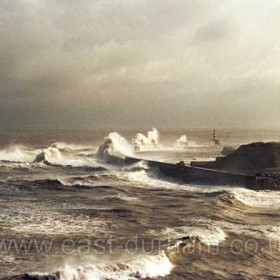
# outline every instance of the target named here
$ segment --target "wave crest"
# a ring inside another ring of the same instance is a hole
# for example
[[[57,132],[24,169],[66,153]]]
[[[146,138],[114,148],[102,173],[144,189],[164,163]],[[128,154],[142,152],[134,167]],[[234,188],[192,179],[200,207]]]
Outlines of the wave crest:
[[[101,159],[106,160],[104,161],[110,162],[113,158],[114,156],[117,157],[123,158],[125,156],[133,155],[133,148],[128,142],[125,138],[116,132],[111,132],[108,136],[104,138],[104,142],[100,145],[97,152],[97,156]]]
[[[126,262],[122,262],[109,264],[101,263],[103,264],[89,264],[81,266],[75,267],[76,266],[65,265],[63,269],[56,273],[47,275],[39,274],[38,273],[34,274],[24,275],[26,279],[39,280],[44,279],[59,280],[102,280],[106,279],[117,280],[132,280],[142,278],[146,278],[163,277],[169,274],[172,270],[174,266],[170,261],[166,253],[163,250],[159,255],[144,256],[140,256],[137,258]]]
[[[44,162],[51,163],[55,163],[59,162],[62,158],[62,156],[59,149],[54,147],[50,147],[50,148],[45,149],[40,153],[37,155],[34,161],[34,163]]]
[[[91,265],[81,266],[77,268],[74,268],[68,265],[66,266],[60,274],[60,280],[70,280],[74,279],[81,280],[96,280],[107,279],[124,280],[128,279],[131,280],[135,279],[151,277],[151,278],[158,277],[163,277],[169,274],[173,268],[173,266],[164,251],[161,254],[153,256],[148,256],[138,257],[137,259],[123,263],[122,262],[114,264],[108,265],[104,264],[96,265]]]

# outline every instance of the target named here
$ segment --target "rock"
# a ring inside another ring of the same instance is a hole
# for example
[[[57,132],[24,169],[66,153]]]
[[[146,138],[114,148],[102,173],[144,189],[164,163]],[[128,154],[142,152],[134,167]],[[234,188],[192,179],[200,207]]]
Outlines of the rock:
[[[217,158],[215,163],[218,168],[223,170],[230,171],[242,171],[240,172],[251,170],[260,170],[265,169],[280,168],[280,143],[272,142],[265,143],[261,142],[240,146],[237,150],[230,154],[225,157]]]
[[[233,151],[234,153],[236,149],[234,147],[230,146],[225,146],[227,147],[224,147],[222,151],[221,150],[221,154],[224,156],[227,156],[233,153]]]

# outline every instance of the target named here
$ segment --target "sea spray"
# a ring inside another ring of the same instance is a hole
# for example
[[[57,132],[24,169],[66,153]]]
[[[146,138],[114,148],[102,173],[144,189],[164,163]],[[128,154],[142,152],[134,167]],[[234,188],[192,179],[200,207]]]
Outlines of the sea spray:
[[[62,157],[59,149],[54,147],[50,147],[50,148],[45,149],[40,153],[37,155],[34,161],[35,162],[37,163],[42,162],[56,163],[61,160]]]
[[[188,139],[186,135],[183,135],[175,141],[174,146],[177,147],[184,147],[188,145]]]
[[[144,148],[155,148],[159,146],[159,132],[156,130],[158,129],[153,128],[153,129],[147,132],[147,136],[141,133],[136,134],[134,138],[133,137],[133,142],[135,149],[140,151]]]
[[[19,145],[13,145],[15,146],[10,146],[0,151],[0,160],[14,162],[32,162],[35,156],[38,152],[40,150],[32,150],[27,147]]]
[[[169,274],[173,270],[173,265],[168,258],[165,252],[162,251],[159,255],[144,256],[140,256],[135,259],[126,262],[122,262],[110,264],[91,264],[80,266],[76,268],[68,265],[66,265],[60,274],[60,280],[70,280],[74,279],[79,280],[101,280],[105,279],[120,280],[131,280],[150,277],[150,278],[157,277],[163,277]]]
[[[97,152],[97,156],[101,159],[105,159],[107,161],[109,160],[112,155],[123,157],[124,156],[129,156],[133,155],[133,148],[128,142],[125,138],[116,132],[111,132],[108,136],[104,138],[104,142],[100,145]]]

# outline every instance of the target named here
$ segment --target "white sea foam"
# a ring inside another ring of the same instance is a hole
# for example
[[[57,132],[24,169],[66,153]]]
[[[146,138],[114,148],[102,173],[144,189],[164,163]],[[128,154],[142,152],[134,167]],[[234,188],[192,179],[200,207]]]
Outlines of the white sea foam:
[[[131,172],[124,174],[119,174],[118,176],[127,178],[128,180],[140,183],[142,187],[143,186],[154,188],[164,188],[183,189],[194,192],[211,193],[221,191],[227,191],[233,194],[235,198],[244,204],[249,206],[263,208],[276,209],[280,209],[280,192],[276,191],[255,191],[240,187],[228,186],[197,185],[195,184],[187,184],[181,181],[172,180],[168,181],[160,177],[157,173],[141,170],[139,171]]]
[[[100,145],[97,152],[97,156],[102,159],[109,160],[110,156],[114,155],[122,157],[125,156],[130,156],[134,154],[133,149],[133,148],[128,142],[126,139],[116,132],[111,132],[108,136],[104,138],[104,142]]]
[[[258,225],[250,224],[235,224],[223,221],[216,223],[224,227],[225,230],[234,232],[236,234],[245,234],[251,236],[260,237],[264,236],[269,239],[273,240],[280,241],[280,225],[279,223],[275,225],[265,224]]]
[[[38,150],[31,150],[28,148],[24,146],[11,146],[4,149],[5,150],[0,150],[0,160],[12,161],[19,162],[31,162],[33,161],[35,156],[38,152]]]
[[[269,239],[280,241],[280,223],[272,224],[274,225],[268,224],[252,224],[232,223],[225,220],[217,221],[210,220],[206,219],[195,219],[194,222],[198,222],[202,224],[211,224],[211,227],[219,229],[225,234],[224,236],[226,237],[226,232],[231,232],[237,234],[242,234],[255,237],[260,238],[264,236]],[[170,229],[170,233],[169,233],[167,228],[167,234],[171,235],[173,229]],[[214,231],[208,236],[215,234]],[[220,236],[222,238],[222,234],[216,236]],[[219,240],[222,241],[222,239]]]
[[[174,146],[177,147],[183,147],[183,148],[187,147],[188,143],[188,139],[186,135],[183,135],[175,141]]]
[[[122,194],[119,194],[115,195],[109,195],[104,197],[104,199],[109,198],[109,199],[112,198],[116,198],[127,201],[131,202],[138,201],[139,199],[139,197],[137,196],[130,196]]]
[[[147,136],[141,133],[136,134],[136,135],[133,140],[134,144],[138,146],[147,145],[155,145],[159,144],[159,135],[158,131],[154,128],[153,129],[147,132]]]
[[[185,186],[183,186],[179,183],[173,182],[169,182],[165,180],[158,179],[156,174],[152,172],[150,172],[150,176],[148,176],[146,171],[145,170],[141,170],[139,171],[124,173],[120,173],[116,174],[119,178],[123,178],[133,182],[141,183],[141,187],[145,186],[149,188],[149,187],[154,188],[177,188],[181,187],[185,188]]]
[[[153,129],[147,132],[147,135],[145,135],[141,133],[136,134],[134,138],[133,139],[133,144],[136,150],[138,151],[142,151],[156,149],[161,148],[161,146],[159,143],[159,133],[157,129],[153,128]]]
[[[42,152],[37,155],[34,161],[35,162],[41,162],[46,161],[52,163],[59,163],[59,162],[62,158],[61,154],[59,149],[54,147],[49,147],[49,148],[42,150]]]
[[[217,245],[225,240],[226,236],[225,232],[219,227],[208,224],[204,224],[206,225],[196,226],[183,226],[179,227],[167,228],[161,231],[160,234],[162,236],[169,239],[179,239],[187,236],[192,237],[198,237],[201,242],[207,245]],[[154,231],[149,232],[154,234]]]
[[[63,143],[54,143],[56,144],[52,144],[49,148],[44,149],[38,153],[37,151],[37,154],[34,160],[34,163],[48,162],[49,163],[63,165],[70,165],[75,167],[84,166],[88,166],[93,167],[100,164],[97,163],[97,160],[95,156],[87,157],[78,154],[83,150],[76,149],[78,148],[70,144],[70,146]],[[91,154],[94,152],[90,150]]]
[[[21,233],[57,235],[58,234],[90,234],[94,233],[96,234],[104,232],[107,224],[106,221],[84,215],[80,215],[75,217],[47,210],[43,208],[38,207],[35,209],[29,209],[23,210],[15,216],[8,216],[7,222],[13,224],[9,227],[12,231]],[[2,220],[6,220],[4,216],[3,215]],[[41,213],[44,212],[44,215]]]
[[[158,171],[151,171],[142,170],[138,171],[125,173],[116,173],[116,176],[122,179],[126,179],[132,182],[136,182],[141,184],[141,187],[154,188],[162,188],[187,190],[192,192],[196,192],[209,193],[226,190],[230,191],[237,188],[229,186],[216,186],[206,185],[188,184],[182,180],[178,180],[165,177]]]
[[[106,279],[119,280],[130,280],[151,277],[149,278],[158,277],[163,277],[167,275],[171,272],[173,268],[173,264],[169,260],[165,252],[161,252],[161,253],[157,255],[147,256],[139,256],[135,259],[124,262],[115,263],[109,264],[90,264],[78,267],[74,267],[69,265],[65,265],[60,275],[62,280],[102,280]]]
[[[266,208],[279,209],[280,207],[280,192],[272,191],[255,191],[242,188],[238,188],[233,190],[232,191],[236,199],[249,206]]]

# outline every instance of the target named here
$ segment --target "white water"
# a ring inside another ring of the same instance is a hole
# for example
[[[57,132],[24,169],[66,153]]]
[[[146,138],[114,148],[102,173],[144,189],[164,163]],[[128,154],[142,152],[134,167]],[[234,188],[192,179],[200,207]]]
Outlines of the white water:
[[[17,162],[32,162],[39,151],[40,150],[31,150],[27,147],[23,146],[10,146],[3,150],[0,150],[0,160],[12,161]]]
[[[146,135],[145,135],[141,133],[136,134],[134,138],[133,139],[133,143],[136,148],[140,150],[145,147],[150,148],[154,148],[158,147],[159,143],[159,132],[154,128],[146,133],[148,134]]]
[[[39,207],[36,204],[36,207],[31,207],[14,216],[5,216],[5,212],[0,216],[2,220],[9,220],[9,223],[12,223],[11,230],[12,232],[33,234],[52,235],[67,234],[71,233],[72,234],[87,233],[88,235],[93,234],[100,234],[104,235],[104,232],[106,228],[107,222],[103,219],[94,218],[83,215],[72,217],[68,215],[49,210],[43,207]],[[43,215],[40,213],[46,213]]]
[[[256,191],[240,188],[241,189],[233,190],[232,192],[238,200],[245,204],[249,206],[265,208],[278,209],[280,208],[280,192],[278,191]]]
[[[224,231],[219,227],[208,224],[203,224],[200,226],[185,226],[179,227],[167,228],[161,231],[160,230],[160,235],[165,237],[166,238],[171,240],[178,239],[188,236],[189,237],[198,237],[201,242],[207,245],[217,245],[222,242],[226,239],[226,235]],[[151,234],[155,233],[156,234],[154,231],[150,231]]]
[[[186,135],[183,135],[175,141],[174,146],[177,147],[186,147],[188,144],[188,139]]]
[[[42,152],[37,155],[34,161],[35,162],[39,162],[46,161],[52,163],[59,163],[62,158],[61,154],[59,149],[54,147],[49,147],[49,148],[42,150]]]
[[[28,147],[24,146],[11,146],[4,149],[0,151],[0,160],[9,162],[2,162],[0,166],[4,166],[14,168],[18,168],[22,167],[31,168],[33,162],[37,164],[42,163],[46,161],[52,164],[66,165],[79,166],[96,166],[97,162],[95,156],[84,156],[83,152],[90,154],[95,154],[95,148],[91,146],[74,145],[70,144],[60,143],[55,143],[44,149],[32,149]]]
[[[100,145],[97,152],[97,156],[100,158],[107,160],[110,155],[125,156],[130,156],[134,154],[133,148],[132,145],[130,145],[126,139],[116,132],[111,132],[108,136],[104,138],[104,142]]]
[[[189,191],[197,192],[210,193],[220,191],[227,191],[233,194],[237,200],[248,206],[265,208],[276,209],[280,209],[280,191],[255,191],[240,187],[226,186],[197,185],[193,184],[187,184],[178,180],[177,182],[174,180],[167,181],[167,178],[161,177],[157,174],[152,172],[148,175],[146,170],[142,170],[140,171],[132,172],[125,174],[121,174],[118,176],[125,176],[130,180],[145,184],[153,188],[166,188],[185,189]]]
[[[152,277],[163,277],[169,274],[172,270],[173,266],[164,252],[162,252],[158,255],[146,256],[139,256],[138,258],[125,262],[116,263],[110,264],[90,264],[78,267],[74,267],[66,264],[61,273],[61,280],[103,280],[107,279],[118,280],[130,280],[142,278]]]
[[[95,148],[87,146],[71,145],[63,143],[54,143],[49,147],[39,152],[35,158],[34,156],[34,162],[37,163],[43,162],[45,161],[52,164],[69,165],[77,167],[82,166],[88,166],[93,167],[97,165],[96,157],[93,155],[95,152]],[[88,153],[93,156],[87,156]],[[86,156],[82,153],[85,152]]]

